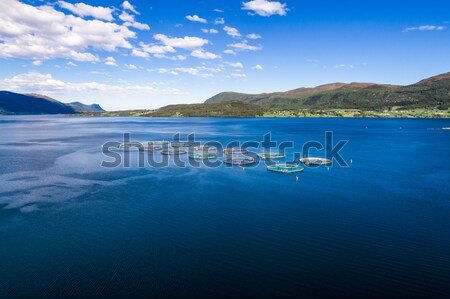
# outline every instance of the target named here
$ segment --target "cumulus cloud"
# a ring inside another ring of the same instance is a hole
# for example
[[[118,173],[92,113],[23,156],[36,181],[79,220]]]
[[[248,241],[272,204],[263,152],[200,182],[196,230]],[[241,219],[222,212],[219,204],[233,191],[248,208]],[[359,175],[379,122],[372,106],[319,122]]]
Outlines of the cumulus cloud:
[[[141,50],[137,49],[133,49],[132,52],[132,56],[137,57],[143,58],[147,58],[151,56],[147,53]]]
[[[136,37],[136,33],[130,30],[126,26],[99,20],[86,20],[76,16],[68,15],[56,10],[52,7],[46,5],[35,7],[13,0],[0,0],[0,58],[17,58],[39,60],[58,58],[67,58],[78,61],[99,61],[99,57],[88,51],[93,49],[113,52],[120,48],[131,49],[133,48],[129,41]]]
[[[232,27],[226,26],[224,26],[223,30],[225,31],[227,35],[234,37],[241,37],[242,35],[240,34],[238,29]]]
[[[67,64],[68,66],[77,67],[78,65],[71,61],[67,62]]]
[[[286,6],[288,5],[280,2],[275,1],[261,0],[252,0],[254,1],[244,2],[243,3],[242,9],[251,11],[250,14],[256,14],[262,16],[268,16],[277,15],[284,16],[286,15],[288,10]]]
[[[156,40],[160,41],[167,46],[170,46],[175,48],[179,48],[187,50],[192,50],[200,48],[209,43],[209,41],[208,40],[197,37],[186,36],[182,38],[174,38],[167,36],[163,34],[157,34],[153,36]]]
[[[130,70],[137,70],[138,68],[138,67],[132,64],[124,64],[125,68],[129,69]]]
[[[31,63],[35,66],[39,66],[43,64],[42,60],[36,60]]]
[[[253,33],[251,34],[246,35],[247,38],[254,40],[262,38],[261,35],[260,35]]]
[[[251,68],[254,70],[263,70],[263,67],[262,66],[258,64],[259,65],[255,65],[254,67]]]
[[[208,52],[201,50],[198,49],[191,52],[191,56],[201,59],[217,59],[221,58],[220,56],[210,52]]]
[[[233,63],[231,62],[226,62],[224,63],[234,68],[243,69],[244,67],[242,63],[238,62]]]
[[[127,10],[139,15],[139,13],[132,4],[128,1],[124,1],[122,4],[123,9]]]
[[[184,93],[177,89],[158,89],[150,85],[111,85],[94,82],[77,83],[67,82],[60,80],[54,79],[51,74],[44,74],[36,72],[30,72],[28,73],[20,74],[0,81],[0,86],[2,89],[6,89],[18,92],[29,93],[56,94],[76,92],[95,92],[118,93],[137,92],[157,94],[168,94],[179,95]]]
[[[110,66],[118,66],[115,59],[112,57],[107,57],[104,62],[105,62],[105,65]]]
[[[443,26],[429,25],[421,25],[423,26],[413,27],[409,27],[404,30],[405,31],[441,31],[447,28]]]
[[[228,49],[226,50],[224,50],[223,53],[233,55],[237,55],[237,54],[234,50]]]
[[[217,34],[220,32],[218,30],[214,29],[202,29],[200,30],[204,33]]]
[[[187,17],[186,15],[186,19],[192,22],[207,23],[207,20],[203,18],[201,18],[197,15],[193,15],[193,16],[188,15]]]
[[[97,19],[109,21],[113,21],[114,19],[112,15],[113,9],[111,8],[103,7],[99,6],[97,7],[81,3],[72,4],[64,1],[58,1],[58,5],[63,8],[68,10],[73,13],[81,17],[92,17]]]
[[[238,51],[257,51],[263,49],[259,46],[254,46],[250,45],[244,41],[244,42],[229,44],[228,46],[233,48]]]
[[[141,41],[140,45],[143,51],[152,54],[158,54],[175,53],[176,51],[172,46],[160,45],[150,44],[146,44],[142,42]]]

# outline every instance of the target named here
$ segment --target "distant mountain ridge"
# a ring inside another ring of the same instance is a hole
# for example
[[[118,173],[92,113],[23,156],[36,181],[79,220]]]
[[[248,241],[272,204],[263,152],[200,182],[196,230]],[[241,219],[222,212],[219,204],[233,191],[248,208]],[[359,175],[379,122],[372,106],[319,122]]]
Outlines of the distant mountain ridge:
[[[89,112],[100,112],[104,111],[99,105],[95,104],[91,105],[87,105],[77,102],[66,104],[44,95],[34,94],[23,94],[6,91],[0,91],[0,114],[24,114],[22,115],[31,114],[71,114]]]
[[[220,93],[205,101],[205,103],[215,103],[227,101],[240,101],[263,106],[270,109],[282,109],[286,110],[295,109],[356,109],[371,110],[398,109],[435,108],[445,110],[450,107],[450,73],[446,73],[426,79],[414,84],[405,86],[369,83],[335,83],[327,84],[311,88],[300,88],[284,92],[280,92],[257,94],[250,94],[231,92],[226,92]]]

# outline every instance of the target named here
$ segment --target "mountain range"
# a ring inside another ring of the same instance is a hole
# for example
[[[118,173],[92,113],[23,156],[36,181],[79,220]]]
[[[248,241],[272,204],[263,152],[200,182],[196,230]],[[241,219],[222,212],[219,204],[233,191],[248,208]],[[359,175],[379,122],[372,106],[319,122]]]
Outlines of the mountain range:
[[[317,109],[358,109],[368,111],[378,111],[396,109],[416,109],[420,108],[446,110],[450,107],[450,73],[447,73],[429,78],[408,86],[404,86],[369,83],[335,83],[323,85],[312,88],[300,88],[284,92],[280,92],[257,94],[248,94],[232,92],[224,92],[216,95],[207,100],[205,103],[215,103],[227,101],[241,101],[262,106],[272,110]]]
[[[0,91],[0,114],[72,114],[90,112],[102,112],[104,111],[98,104],[86,105],[79,102],[67,103],[63,103],[47,96],[36,94],[23,94],[6,91]]]

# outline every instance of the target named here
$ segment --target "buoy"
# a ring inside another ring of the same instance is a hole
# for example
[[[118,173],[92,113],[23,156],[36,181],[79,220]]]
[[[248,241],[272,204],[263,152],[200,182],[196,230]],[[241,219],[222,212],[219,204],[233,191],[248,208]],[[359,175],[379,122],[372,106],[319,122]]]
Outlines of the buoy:
[[[353,162],[353,160],[351,158],[350,161],[351,165]]]
[[[296,177],[296,180],[298,183],[299,179],[298,174]]]

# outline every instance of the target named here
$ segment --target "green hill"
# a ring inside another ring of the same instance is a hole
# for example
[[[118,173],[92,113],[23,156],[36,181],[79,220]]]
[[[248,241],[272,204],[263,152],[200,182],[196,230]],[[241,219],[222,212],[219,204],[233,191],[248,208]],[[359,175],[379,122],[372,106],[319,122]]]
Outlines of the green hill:
[[[97,113],[85,113],[84,116],[136,116],[159,117],[252,117],[263,116],[267,109],[263,107],[239,101],[229,101],[225,102],[204,104],[189,104],[171,105],[160,108],[156,110],[139,110],[121,111]]]
[[[207,100],[206,103],[219,103],[225,101],[240,101],[260,105],[272,110],[329,109],[356,109],[366,111],[375,111],[407,109],[432,109],[447,110],[450,106],[450,72],[423,80],[415,84],[407,86],[384,85],[369,83],[336,83],[324,85],[313,88],[301,88],[285,92],[281,92],[258,94],[247,94],[231,92],[227,92],[221,93]]]

